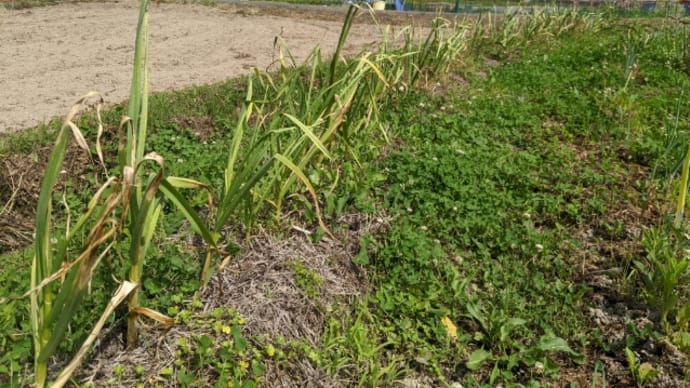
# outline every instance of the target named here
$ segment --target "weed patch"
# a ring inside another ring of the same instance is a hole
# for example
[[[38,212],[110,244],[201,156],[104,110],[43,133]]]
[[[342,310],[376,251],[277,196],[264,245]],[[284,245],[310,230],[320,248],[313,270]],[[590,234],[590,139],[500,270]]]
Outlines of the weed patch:
[[[599,329],[591,329],[591,300],[609,303],[596,297],[603,283],[584,279],[593,274],[610,273],[604,298],[626,299],[625,281],[614,273],[631,270],[631,259],[640,254],[640,230],[659,221],[658,196],[649,192],[656,184],[648,179],[651,165],[632,155],[642,142],[651,142],[645,129],[660,123],[671,101],[679,127],[684,126],[685,103],[679,103],[671,91],[661,101],[637,98],[649,88],[673,90],[688,80],[668,74],[682,71],[682,65],[673,66],[657,79],[645,63],[661,43],[649,52],[635,47],[634,31],[613,25],[599,34],[581,33],[560,37],[558,46],[537,45],[523,51],[508,64],[486,70],[486,79],[476,78],[460,92],[464,99],[408,95],[402,109],[391,109],[387,119],[394,123],[397,147],[372,170],[386,172],[387,180],[377,193],[378,201],[394,215],[390,231],[383,236],[367,259],[376,289],[368,303],[380,313],[374,332],[390,340],[384,349],[391,355],[405,353],[405,365],[444,382],[462,381],[470,384],[535,383],[557,379],[564,374],[570,381],[588,384],[597,368],[606,365],[610,382],[649,381],[657,376],[650,365],[636,359],[633,372],[629,372],[622,347],[615,354],[616,362],[605,364],[609,353],[593,345]],[[646,326],[640,322],[615,334],[624,340],[632,338]],[[665,156],[678,161],[678,153],[667,150],[648,156],[659,167]],[[648,75],[642,83],[637,72],[641,68]],[[448,320],[458,329],[449,337]],[[664,36],[663,28],[650,39]],[[646,331],[649,341],[657,337]]]

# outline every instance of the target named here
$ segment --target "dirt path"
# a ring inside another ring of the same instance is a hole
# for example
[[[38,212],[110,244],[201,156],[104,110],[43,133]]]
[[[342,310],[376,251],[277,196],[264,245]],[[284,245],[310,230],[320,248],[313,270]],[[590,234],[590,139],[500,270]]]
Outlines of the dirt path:
[[[20,10],[0,9],[0,133],[12,132],[40,124],[65,113],[78,97],[91,90],[102,92],[108,103],[121,102],[128,98],[138,2],[133,0],[123,0],[118,2],[96,3],[69,3],[53,6]],[[332,53],[338,37],[345,8],[325,9],[258,6],[239,4],[214,7],[174,4],[150,4],[150,77],[152,91],[161,91],[220,81],[247,73],[253,65],[263,70],[274,61],[273,41],[280,33],[297,58],[302,60],[315,45],[320,45],[326,54]],[[351,52],[375,41],[382,27],[358,22],[351,31],[347,49]],[[410,16],[399,16],[396,21],[405,22]]]

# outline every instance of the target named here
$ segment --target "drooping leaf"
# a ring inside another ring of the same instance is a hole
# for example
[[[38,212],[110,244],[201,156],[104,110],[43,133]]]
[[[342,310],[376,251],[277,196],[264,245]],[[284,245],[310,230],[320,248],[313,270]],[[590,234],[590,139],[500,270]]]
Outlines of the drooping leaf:
[[[124,300],[137,286],[136,284],[125,281],[122,283],[111,299],[103,313],[86,340],[82,345],[80,349],[69,364],[60,374],[56,380],[52,383],[51,387],[61,387],[65,385],[71,376],[78,367],[81,361],[93,342],[97,339],[99,334],[107,319],[117,306],[121,304]]]
[[[162,181],[159,189],[176,207],[185,217],[190,223],[193,230],[201,236],[206,244],[212,247],[216,247],[216,239],[199,215],[179,192],[175,188],[175,184],[188,184],[188,182],[183,182],[179,180],[179,178],[172,180],[168,177]]]
[[[321,152],[327,159],[332,159],[332,157],[328,151],[325,146],[321,141],[314,133],[310,127],[305,124],[295,117],[289,114],[284,115],[297,126],[311,141]]]
[[[500,328],[500,341],[506,341],[513,330],[518,327],[523,326],[526,322],[526,320],[519,318],[509,318]]]
[[[471,353],[467,362],[466,361],[466,366],[469,370],[474,371],[480,368],[484,363],[486,361],[492,358],[492,354],[484,349],[477,349]]]
[[[284,156],[280,154],[277,154],[273,156],[280,162],[291,170],[302,182],[306,187],[312,197],[313,202],[315,209],[319,225],[331,238],[335,238],[327,227],[323,221],[320,209],[316,192],[309,180],[300,168],[295,165],[294,163]]]

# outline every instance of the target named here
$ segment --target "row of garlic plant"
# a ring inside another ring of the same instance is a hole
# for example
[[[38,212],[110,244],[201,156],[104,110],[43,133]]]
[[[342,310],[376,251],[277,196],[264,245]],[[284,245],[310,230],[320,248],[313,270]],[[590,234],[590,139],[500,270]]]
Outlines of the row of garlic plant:
[[[504,14],[495,14],[489,13],[480,15],[477,25],[482,27],[472,29],[472,36],[468,41],[474,51],[479,51],[488,45],[496,45],[502,48],[519,47],[528,44],[549,39],[573,31],[598,31],[604,24],[604,17],[602,13],[596,12],[590,12],[576,8],[558,8],[543,7],[525,11],[520,9]]]
[[[136,345],[138,333],[137,327],[140,316],[145,315],[171,326],[172,320],[159,313],[140,306],[138,288],[142,277],[145,257],[162,211],[163,200],[160,194],[164,194],[185,212],[198,231],[204,230],[203,223],[178,192],[177,187],[204,187],[201,183],[188,179],[166,176],[164,159],[154,152],[145,153],[148,124],[148,0],[142,0],[137,28],[133,72],[128,115],[122,118],[120,125],[121,142],[118,154],[118,163],[111,176],[105,165],[100,139],[104,131],[97,108],[98,132],[94,148],[100,163],[104,168],[105,181],[90,200],[86,209],[72,226],[68,215],[63,235],[55,231],[51,226],[54,216],[52,209],[53,196],[71,134],[81,148],[90,153],[90,147],[81,131],[73,120],[82,107],[93,98],[102,103],[102,97],[93,92],[80,99],[67,116],[59,132],[45,172],[37,206],[35,254],[32,265],[30,300],[30,315],[34,342],[35,384],[39,387],[45,386],[48,378],[48,362],[65,336],[72,318],[78,310],[88,291],[97,266],[116,248],[121,249],[129,260],[129,279],[123,280],[91,334],[73,360],[51,385],[63,386],[99,332],[107,317],[126,297],[129,307],[127,341],[130,348]],[[215,247],[215,240],[206,233],[209,246]]]
[[[30,298],[36,386],[44,387],[48,380],[48,363],[66,334],[68,326],[86,295],[97,265],[117,248],[129,261],[129,278],[120,280],[121,285],[73,361],[53,382],[53,386],[61,386],[66,382],[97,335],[106,318],[126,296],[129,308],[127,347],[137,346],[138,319],[144,315],[168,325],[173,323],[170,318],[141,306],[138,291],[144,272],[145,258],[166,201],[182,213],[205,242],[208,250],[201,276],[204,285],[212,275],[214,258],[224,255],[223,228],[235,218],[251,224],[267,205],[273,208],[276,217],[281,218],[285,199],[301,185],[307,190],[318,215],[319,195],[304,171],[330,167],[347,158],[357,160],[356,139],[387,136],[379,120],[379,112],[392,97],[394,91],[408,90],[425,75],[445,72],[455,59],[469,47],[498,30],[485,30],[481,20],[473,24],[457,25],[440,18],[421,40],[418,30],[406,29],[391,42],[383,41],[376,53],[365,53],[353,59],[344,59],[341,53],[358,8],[353,6],[348,10],[333,61],[325,62],[318,48],[314,49],[304,65],[298,66],[286,48],[282,46],[278,71],[267,74],[257,72],[249,79],[246,100],[231,139],[222,190],[215,190],[193,179],[166,176],[164,159],[154,152],[146,152],[148,122],[148,0],[142,0],[136,37],[135,56],[128,114],[120,124],[121,141],[116,169],[107,170],[100,141],[103,130],[97,110],[99,126],[94,148],[106,178],[73,226],[67,216],[64,235],[53,230],[53,196],[71,134],[86,151],[92,150],[73,119],[88,99],[101,98],[93,92],[80,100],[67,117],[59,133],[44,176],[37,210],[36,227],[36,251],[32,267]],[[181,195],[179,189],[205,190],[216,206],[203,216]],[[321,227],[327,232],[327,226],[320,220]],[[544,23],[553,25],[548,17]]]

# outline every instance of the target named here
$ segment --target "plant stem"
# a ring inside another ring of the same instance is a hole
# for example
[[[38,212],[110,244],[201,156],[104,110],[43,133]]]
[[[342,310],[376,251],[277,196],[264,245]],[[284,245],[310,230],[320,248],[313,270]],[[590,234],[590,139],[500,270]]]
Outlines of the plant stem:
[[[138,339],[138,314],[131,310],[139,306],[139,287],[137,287],[128,295],[128,302],[129,310],[127,328],[127,348],[131,350],[137,345]],[[141,266],[133,263],[130,273],[129,279],[132,283],[139,284],[141,277]]]
[[[47,377],[47,362],[36,362],[35,369],[35,384],[37,388],[41,388],[45,386],[46,381]]]
[[[689,174],[690,176],[690,143],[686,152],[683,164],[683,168],[677,202],[677,206],[674,225],[677,229],[681,227],[685,206],[687,193]]]
[[[142,0],[136,36],[132,81],[129,105],[129,113],[131,120],[126,149],[126,166],[122,166],[123,170],[128,167],[135,171],[134,184],[134,190],[125,201],[130,201],[128,220],[132,240],[130,248],[129,258],[131,265],[129,281],[138,285],[141,281],[145,251],[143,234],[150,201],[145,198],[142,191],[142,184],[137,172],[139,166],[144,160],[144,151],[146,139],[148,106],[148,0]],[[127,348],[132,349],[137,345],[138,335],[138,314],[134,311],[139,305],[139,286],[130,293],[128,300],[129,311],[127,333]]]

